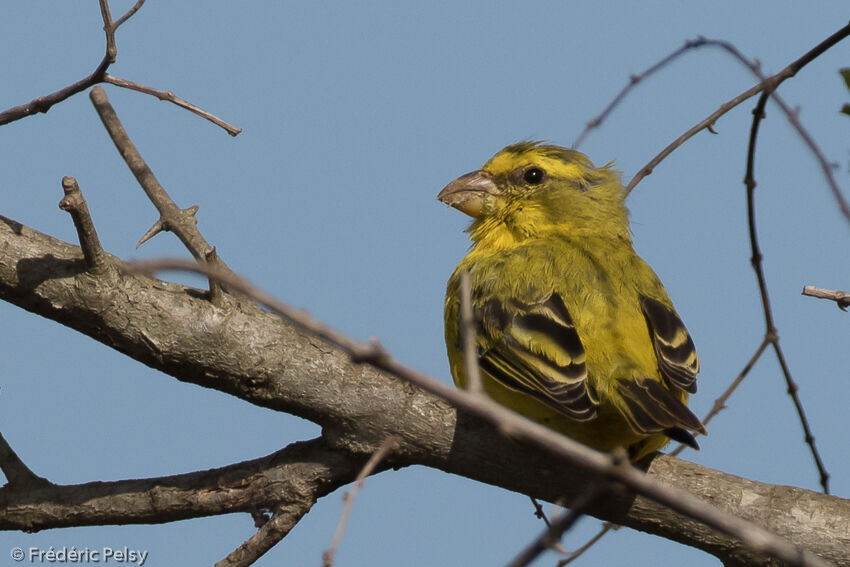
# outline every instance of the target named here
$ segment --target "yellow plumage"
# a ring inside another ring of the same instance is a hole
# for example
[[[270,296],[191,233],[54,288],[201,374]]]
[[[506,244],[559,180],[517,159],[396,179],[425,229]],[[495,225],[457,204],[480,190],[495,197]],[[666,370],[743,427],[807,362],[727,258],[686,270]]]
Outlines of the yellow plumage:
[[[697,446],[689,431],[705,433],[702,423],[686,407],[687,394],[695,391],[698,362],[692,341],[656,274],[632,249],[623,189],[617,174],[607,167],[596,168],[583,154],[555,146],[526,142],[505,147],[481,168],[450,183],[437,198],[475,218],[469,230],[473,246],[449,280],[445,310],[446,340],[452,374],[460,388],[466,383],[459,322],[459,273],[470,272],[479,362],[485,391],[497,402],[597,449],[608,451],[618,446],[628,448],[635,460],[663,446],[672,438]]]

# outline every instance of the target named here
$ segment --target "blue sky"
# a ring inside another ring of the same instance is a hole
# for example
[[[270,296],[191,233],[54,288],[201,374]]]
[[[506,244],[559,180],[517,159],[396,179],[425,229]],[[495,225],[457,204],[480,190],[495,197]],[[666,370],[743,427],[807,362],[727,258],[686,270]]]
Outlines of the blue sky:
[[[656,2],[404,3],[209,2],[149,3],[118,32],[118,60],[111,73],[175,93],[245,129],[237,139],[198,117],[150,97],[111,87],[106,90],[136,145],[179,206],[200,205],[199,227],[229,265],[275,295],[362,339],[376,335],[400,359],[449,382],[442,337],[442,305],[446,279],[467,248],[465,216],[434,201],[437,192],[456,176],[476,168],[503,146],[521,139],[544,139],[567,146],[633,75],[698,34],[733,41],[745,54],[759,58],[766,72],[776,72],[848,21],[847,2],[730,2],[705,4]],[[5,303],[0,304],[0,431],[34,471],[60,484],[173,474],[254,458],[318,433],[317,426],[158,374],[85,337]],[[642,182],[629,198],[636,249],[660,274],[696,342],[703,366],[692,407],[703,416],[762,341],[763,323],[747,240],[743,178],[752,100],[717,121],[716,134],[700,133]],[[799,295],[803,284],[848,289],[850,270],[843,258],[850,226],[839,214],[816,163],[773,105],[762,128],[757,158],[758,225],[776,323],[836,495],[850,495],[847,341],[850,319],[832,304]],[[0,128],[1,214],[72,243],[77,239],[69,217],[58,208],[63,174],[77,177],[107,251],[126,259],[186,254],[172,235],[160,235],[136,252],[135,243],[157,217],[82,94],[42,114]],[[337,565],[495,565],[506,563],[540,528],[526,497],[421,467],[371,477],[360,494],[337,557]],[[615,159],[626,180],[676,136],[753,83],[750,74],[717,49],[689,53],[638,88],[581,147],[597,165]],[[775,359],[766,355],[713,423],[699,453],[683,453],[684,458],[751,479],[818,489],[818,479]],[[11,2],[0,24],[2,110],[57,89],[91,72],[104,53],[98,3]],[[149,550],[148,565],[210,565],[254,533],[250,517],[240,514],[157,526],[102,527],[0,535],[0,555],[13,547],[124,547]],[[837,112],[850,98],[836,71],[850,65],[850,43],[835,47],[780,88],[836,168],[838,183],[848,187],[850,118]],[[584,565],[718,564],[708,554],[623,528],[587,554]],[[291,534],[258,565],[319,565],[341,512],[340,492],[321,500]],[[578,548],[599,524],[589,517],[568,535],[564,545]],[[133,3],[115,2],[114,15]]]

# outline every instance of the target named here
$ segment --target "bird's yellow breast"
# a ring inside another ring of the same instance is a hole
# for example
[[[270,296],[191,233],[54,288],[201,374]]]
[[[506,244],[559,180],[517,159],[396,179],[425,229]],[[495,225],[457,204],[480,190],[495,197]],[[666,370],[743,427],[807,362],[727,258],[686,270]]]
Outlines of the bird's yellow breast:
[[[610,450],[617,446],[629,446],[646,438],[633,432],[622,416],[614,395],[615,381],[642,378],[662,380],[645,318],[639,306],[638,295],[641,287],[645,288],[648,275],[654,283],[658,278],[628,245],[605,238],[571,238],[562,234],[521,242],[497,231],[501,246],[475,246],[459,265],[449,284],[446,306],[446,340],[448,345],[460,345],[459,326],[458,273],[469,270],[478,297],[521,298],[527,302],[544,300],[553,293],[559,294],[572,318],[585,350],[588,384],[595,393],[599,405],[597,418],[589,422],[578,422],[529,396],[521,394],[483,373],[484,389],[497,402],[597,449]],[[449,347],[450,365],[458,387],[465,387],[465,373],[462,349]],[[663,435],[651,440],[650,451],[662,447],[668,440]],[[666,294],[658,281],[649,290],[666,298]],[[604,266],[616,266],[616,273]],[[480,298],[474,306],[482,307]]]

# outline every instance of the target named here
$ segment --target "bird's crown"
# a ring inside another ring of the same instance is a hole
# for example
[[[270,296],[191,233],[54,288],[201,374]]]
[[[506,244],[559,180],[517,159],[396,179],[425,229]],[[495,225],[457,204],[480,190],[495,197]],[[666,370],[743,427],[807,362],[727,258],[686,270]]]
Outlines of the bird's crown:
[[[555,145],[532,141],[523,141],[506,147],[493,156],[482,168],[493,176],[497,184],[501,186],[512,185],[525,186],[541,184],[551,179],[564,180],[578,185],[583,189],[597,181],[593,173],[597,170],[589,159],[580,152]]]

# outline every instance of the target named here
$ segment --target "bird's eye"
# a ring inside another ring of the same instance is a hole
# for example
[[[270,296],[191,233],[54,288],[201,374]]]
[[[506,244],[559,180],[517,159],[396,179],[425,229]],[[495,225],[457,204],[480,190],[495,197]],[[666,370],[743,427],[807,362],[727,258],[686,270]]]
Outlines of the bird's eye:
[[[545,174],[544,170],[538,167],[530,167],[524,172],[523,177],[525,182],[531,185],[535,185],[541,183],[543,179]]]

